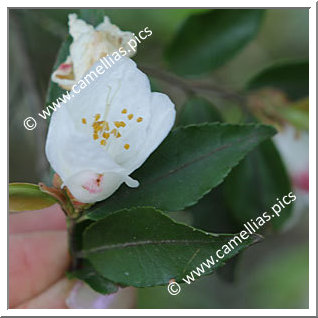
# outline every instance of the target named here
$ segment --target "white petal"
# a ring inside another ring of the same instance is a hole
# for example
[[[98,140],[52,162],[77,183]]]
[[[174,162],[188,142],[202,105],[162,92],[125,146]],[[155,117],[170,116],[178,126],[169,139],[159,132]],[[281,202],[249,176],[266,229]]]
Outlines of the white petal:
[[[72,86],[76,84],[76,82],[73,75],[73,67],[72,60],[70,56],[68,56],[66,60],[55,70],[51,76],[52,81],[59,84],[59,86],[67,90],[71,90]]]
[[[128,180],[126,174],[118,172],[111,171],[100,174],[93,171],[86,170],[76,174],[65,180],[64,184],[68,187],[74,197],[81,202],[86,203],[91,203],[102,200],[107,197],[111,196],[119,187],[124,181]]]
[[[123,58],[96,79],[77,95],[65,104],[61,104],[61,108],[52,115],[48,138],[48,144],[54,143],[53,149],[58,147],[72,151],[76,159],[86,153],[89,155],[95,153],[93,149],[97,144],[92,140],[93,132],[91,127],[91,123],[95,114],[99,114],[104,115],[106,108],[107,101],[111,101],[111,105],[107,119],[109,122],[120,121],[124,121],[127,127],[121,128],[122,138],[116,139],[116,142],[110,142],[107,148],[107,154],[114,162],[126,168],[126,163],[134,159],[139,154],[140,150],[144,145],[150,120],[151,100],[150,84],[147,76],[137,69],[135,64],[131,59]],[[103,149],[99,146],[95,158],[89,158],[94,165],[98,157],[103,157]],[[87,118],[87,125],[82,125],[82,118]],[[133,114],[133,120],[128,119],[128,114]],[[124,149],[124,144],[129,144],[129,150]],[[136,121],[138,117],[142,117],[142,123]],[[128,109],[126,114],[120,113],[124,109]],[[95,64],[91,70],[94,70],[98,64]],[[52,128],[58,122],[58,128]],[[77,150],[81,144],[82,151]],[[83,136],[78,136],[80,131]]]
[[[128,176],[125,180],[126,185],[130,187],[135,188],[139,186],[140,185],[138,181]]]
[[[129,175],[142,164],[164,139],[173,125],[175,117],[174,105],[166,95],[158,93],[151,93],[149,81],[146,75],[137,69],[136,64],[130,59],[124,57],[103,74],[98,76],[85,88],[60,107],[52,116],[47,138],[46,151],[47,157],[53,168],[60,176],[64,183],[78,200],[85,203],[95,202],[107,198],[124,182],[131,187],[135,187],[139,185],[138,181],[133,180]],[[102,128],[97,131],[94,125],[102,123]],[[101,174],[103,182],[98,181]],[[90,71],[96,69],[96,63]]]
[[[76,14],[73,13],[68,15],[69,20],[68,25],[69,23],[69,33],[73,38],[75,42],[79,37],[88,33],[94,32],[94,27],[91,25],[87,24],[84,20],[78,19]]]
[[[73,42],[70,46],[70,55],[67,60],[61,64],[72,63],[72,72],[65,78],[63,71],[61,72],[60,67],[52,74],[52,80],[65,89],[71,90],[72,86],[77,83],[80,78],[90,69],[92,65],[102,57],[118,52],[119,48],[123,48],[129,57],[134,55],[137,52],[129,47],[128,42],[135,37],[131,32],[123,32],[115,25],[111,24],[109,18],[105,17],[103,22],[95,30],[93,26],[80,19],[78,19],[76,14],[69,14],[69,30],[70,34],[73,38]]]
[[[134,39],[133,33],[125,31],[121,31],[117,26],[111,23],[109,18],[105,15],[103,23],[99,24],[96,28],[97,31],[101,31],[105,38],[112,42],[112,43],[115,47],[117,49],[121,47],[127,52],[127,58],[132,56],[136,53],[136,49],[135,51],[131,49],[131,48],[128,44],[129,40]]]
[[[128,171],[134,171],[144,163],[149,156],[160,144],[166,137],[171,129],[174,123],[175,119],[175,109],[173,104],[170,99],[167,95],[155,92],[151,94],[150,112],[150,120],[146,134],[147,134],[146,139],[144,143],[142,148],[136,155],[133,160],[130,161],[123,165]]]

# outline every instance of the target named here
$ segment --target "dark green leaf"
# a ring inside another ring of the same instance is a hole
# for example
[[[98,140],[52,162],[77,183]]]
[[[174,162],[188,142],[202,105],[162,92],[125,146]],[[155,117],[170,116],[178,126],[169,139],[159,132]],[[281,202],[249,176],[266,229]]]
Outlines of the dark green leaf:
[[[222,122],[222,117],[218,109],[208,101],[202,98],[197,97],[189,100],[182,106],[181,112],[178,119],[178,124],[183,126],[191,124],[197,124],[207,122]]]
[[[183,75],[195,75],[208,72],[220,66],[236,55],[258,32],[261,22],[264,10],[256,9],[217,9],[207,13],[191,15],[185,22],[177,34],[174,40],[168,48],[166,55],[168,61],[172,69],[176,72]]]
[[[214,189],[208,194],[201,199],[198,203],[187,209],[191,214],[193,222],[191,223],[194,227],[202,229],[206,231],[218,233],[229,233],[238,232],[242,227],[242,223],[238,223],[236,219],[233,216],[227,202],[228,198],[224,197],[224,183]]]
[[[210,232],[221,233],[231,233],[240,231],[242,224],[236,224],[226,203],[223,193],[223,185],[220,185],[204,197],[196,204],[187,210],[191,213],[193,226]],[[182,111],[178,121],[180,125],[197,124],[207,122],[223,122],[221,114],[214,106],[204,99],[200,98],[192,98],[182,107]],[[236,269],[239,258],[242,255],[237,255],[230,260],[222,267],[216,270],[216,272],[224,281],[231,282],[235,280]]]
[[[38,185],[27,183],[10,183],[9,186],[9,212],[16,212],[34,210],[39,210],[50,206],[58,202],[53,197],[48,194],[41,191]]]
[[[99,275],[88,261],[80,258],[77,258],[76,263],[78,268],[71,272],[66,272],[69,279],[76,278],[83,281],[89,285],[93,289],[98,292],[102,294],[109,294],[114,293],[118,290],[118,286],[106,279]],[[86,228],[94,222],[90,220],[86,220],[78,223],[74,223],[70,230],[72,231],[71,235],[72,239],[70,242],[70,248],[72,249],[73,253],[72,257],[77,257],[78,253],[83,247],[83,233]]]
[[[230,283],[234,283],[236,279],[237,269],[238,264],[243,254],[239,254],[229,260],[224,266],[219,268],[216,272],[219,277],[224,281]]]
[[[107,16],[107,11],[109,10],[103,9],[80,9],[80,11],[79,18],[85,20],[87,23],[92,25],[96,27],[99,24],[103,22],[104,18],[104,16]]]
[[[83,254],[91,263],[96,270],[104,277],[120,284],[138,287],[143,287],[167,284],[171,278],[181,282],[183,278],[208,258],[218,259],[215,254],[217,250],[234,238],[234,234],[213,234],[201,231],[176,222],[154,208],[143,207],[120,211],[110,215],[88,227],[84,234],[84,247]],[[210,274],[224,262],[228,260],[258,240],[259,236],[253,235],[235,246],[221,261],[217,262],[205,271],[204,275]]]
[[[234,233],[242,230],[242,223],[239,223],[234,219],[228,206],[227,199],[223,194],[224,190],[223,183],[208,194],[195,205],[187,209],[191,214],[193,220],[192,224],[194,227],[202,229],[206,231],[217,233]],[[236,276],[236,269],[239,259],[242,255],[241,254],[234,257],[226,263],[223,267],[219,268],[216,272],[224,281],[233,282]]]
[[[222,233],[226,232],[231,233],[239,231],[241,227],[237,226],[233,219],[223,194],[223,188],[221,184],[204,197],[196,204],[187,209],[191,212],[193,226],[210,232]],[[222,117],[219,111],[214,106],[204,99],[200,98],[192,98],[183,106],[179,120],[179,125],[198,124],[208,122],[222,121]]]
[[[89,220],[84,220],[84,221],[76,223],[74,223],[74,225],[72,229],[72,238],[73,236],[72,248],[75,252],[81,250],[82,248],[82,239],[83,233],[86,228],[87,227],[93,223],[93,221]]]
[[[252,90],[252,89],[269,88],[274,88],[282,90],[288,95],[290,99],[295,100],[303,97],[307,97],[309,93],[309,65],[308,61],[290,61],[286,62],[280,62],[273,65],[267,68],[262,71],[257,75],[250,80],[247,86],[247,89]]]
[[[112,196],[106,200],[93,206],[88,212],[88,218],[97,220],[112,212],[125,208],[129,208],[133,206],[153,206],[165,211],[179,211],[194,204],[214,187],[221,183],[235,165],[251,150],[261,142],[275,134],[275,129],[269,126],[249,124],[245,125],[215,124],[194,125],[175,129],[140,169],[133,173],[132,177],[140,181],[140,186],[135,189],[129,188],[124,185]]]
[[[68,278],[71,279],[76,278],[85,282],[86,283],[93,289],[97,292],[103,294],[109,294],[114,293],[118,291],[118,285],[115,285],[114,283],[103,277],[97,272],[87,260],[85,260],[82,265],[82,268],[77,270],[76,271],[67,273]]]
[[[254,220],[265,211],[272,212],[271,207],[281,198],[292,191],[290,182],[286,170],[278,152],[272,141],[268,140],[261,145],[247,156],[231,173],[224,184],[227,201],[232,212],[237,221],[243,224],[253,218]],[[279,217],[272,218],[271,222],[275,229],[279,229],[291,215],[292,209],[292,203],[284,208]]]

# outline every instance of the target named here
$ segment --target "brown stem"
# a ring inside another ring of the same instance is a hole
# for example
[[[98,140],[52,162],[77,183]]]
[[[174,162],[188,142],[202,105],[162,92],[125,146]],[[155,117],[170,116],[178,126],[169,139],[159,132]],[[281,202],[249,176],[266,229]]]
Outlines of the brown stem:
[[[67,223],[68,241],[69,251],[71,258],[71,264],[70,269],[71,271],[75,271],[77,268],[78,263],[76,255],[76,244],[74,235],[74,231],[76,222],[74,218],[68,217],[67,218]]]
[[[204,91],[210,93],[216,94],[222,98],[234,101],[238,103],[242,106],[246,105],[245,104],[245,97],[235,92],[229,91],[225,89],[207,82],[188,80],[184,79],[180,77],[164,71],[148,66],[142,65],[141,69],[151,76],[170,84],[183,90],[187,93],[195,94],[199,91]]]

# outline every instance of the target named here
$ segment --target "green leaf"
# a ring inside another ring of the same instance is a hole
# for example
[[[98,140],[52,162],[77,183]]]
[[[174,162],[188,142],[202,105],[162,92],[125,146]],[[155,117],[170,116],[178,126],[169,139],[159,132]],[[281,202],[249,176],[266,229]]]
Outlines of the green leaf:
[[[140,181],[140,186],[135,189],[129,188],[124,185],[111,197],[93,206],[87,213],[88,218],[97,220],[112,212],[125,208],[129,208],[133,206],[153,206],[165,211],[179,211],[194,204],[214,187],[221,183],[235,165],[251,150],[261,142],[275,134],[275,129],[269,126],[252,124],[244,125],[235,125],[214,123],[181,127],[174,130],[151,156],[142,167],[132,174],[133,178]]]
[[[309,93],[309,65],[308,61],[285,61],[276,63],[265,69],[251,79],[247,85],[247,89],[250,90],[258,89],[267,87],[268,88],[274,88],[282,90],[287,94],[290,99],[294,100],[299,99],[303,97],[307,97]]]
[[[79,252],[83,247],[83,233],[88,226],[94,223],[93,221],[89,220],[84,220],[86,221],[76,223],[70,228],[71,232],[70,248],[72,249],[72,257],[76,257],[77,269],[66,273],[67,277],[70,279],[76,278],[83,281],[87,284],[93,289],[97,292],[103,294],[109,294],[117,292],[119,286],[104,278],[100,275],[96,271],[92,266],[89,261],[83,259],[77,256]],[[73,222],[70,219],[69,222]]]
[[[238,265],[242,257],[242,254],[239,254],[229,260],[225,265],[217,270],[216,274],[224,281],[228,283],[234,283],[236,280]]]
[[[192,225],[197,228],[210,232],[221,233],[231,233],[240,231],[241,227],[241,223],[239,227],[234,220],[225,201],[222,184],[220,185],[204,197],[196,204],[187,209],[191,213],[192,219]],[[207,122],[222,122],[223,120],[221,113],[211,103],[204,99],[199,97],[188,100],[182,108],[178,121],[179,125],[197,124]],[[216,274],[225,281],[231,283],[235,280],[237,264],[240,256],[239,254],[230,260],[222,267],[216,270]]]
[[[71,230],[72,230],[72,235],[73,239],[72,244],[72,248],[76,255],[76,252],[82,249],[82,239],[83,233],[87,227],[93,223],[93,221],[91,220],[85,220],[81,222],[75,222]]]
[[[35,210],[39,210],[50,206],[57,203],[56,199],[46,193],[41,191],[38,185],[27,183],[10,183],[9,186],[9,212],[17,212]]]
[[[272,212],[271,207],[281,198],[292,191],[291,185],[285,167],[275,146],[272,141],[268,140],[261,145],[247,156],[236,168],[234,168],[230,175],[224,183],[226,200],[236,220],[242,224],[253,218],[254,220],[264,212]],[[271,223],[275,229],[280,229],[292,213],[292,203],[283,209],[279,217],[275,217],[271,219]]]
[[[201,231],[174,221],[161,212],[150,207],[141,207],[117,212],[89,226],[85,232],[83,241],[84,247],[83,254],[91,263],[96,270],[104,277],[118,283],[130,286],[143,287],[167,284],[171,278],[179,282],[204,261],[211,256],[216,260],[215,252],[235,237],[233,234],[213,234]],[[205,270],[204,275],[210,274],[223,263],[257,241],[259,237],[254,235],[240,242],[221,260]]]
[[[207,122],[222,122],[222,116],[218,109],[208,101],[206,99],[198,97],[189,99],[182,107],[178,120],[178,123],[183,126],[191,124],[197,124]]]
[[[104,18],[104,16],[107,16],[107,9],[80,9],[80,11],[79,18],[85,20],[87,23],[92,25],[96,27],[99,24],[103,22]]]
[[[225,232],[232,233],[240,230],[242,224],[237,225],[227,205],[223,192],[223,183],[206,195],[196,204],[187,209],[191,213],[193,226],[210,232],[223,233]],[[204,99],[200,98],[192,98],[186,102],[186,103],[182,108],[181,114],[179,118],[179,125],[198,124],[208,122],[222,121],[222,117],[219,111],[214,106]]]
[[[224,182],[201,199],[198,203],[187,209],[191,213],[192,219],[192,223],[191,223],[194,227],[202,229],[206,231],[217,233],[229,233],[238,232],[242,227],[242,223],[238,223],[236,219],[233,216],[227,202],[228,198],[224,196]]]
[[[259,30],[264,9],[217,9],[207,13],[192,15],[185,22],[177,34],[174,40],[168,48],[166,52],[167,59],[172,69],[179,74],[184,75],[195,75],[208,72],[217,68],[225,63],[237,54],[248,42],[252,40]]]
[[[115,284],[109,280],[103,277],[97,272],[87,260],[85,260],[82,265],[82,268],[77,270],[73,272],[68,272],[67,275],[69,279],[77,278],[78,279],[83,281],[89,285],[92,289],[99,293],[104,294],[110,294],[114,293],[118,291],[118,285]]]
[[[219,233],[232,233],[239,232],[242,228],[242,223],[237,223],[235,219],[234,219],[228,206],[227,200],[224,195],[224,183],[223,183],[208,194],[195,205],[187,209],[192,215],[192,225],[197,228],[210,232]],[[242,255],[237,255],[227,262],[223,267],[219,268],[216,272],[222,280],[230,283],[234,282],[237,275],[237,265]]]

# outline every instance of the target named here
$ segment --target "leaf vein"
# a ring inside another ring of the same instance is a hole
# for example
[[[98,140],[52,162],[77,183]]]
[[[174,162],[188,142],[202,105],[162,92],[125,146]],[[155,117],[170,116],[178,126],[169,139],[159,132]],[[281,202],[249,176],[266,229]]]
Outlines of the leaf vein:
[[[114,249],[118,249],[132,247],[148,245],[163,245],[167,244],[176,245],[200,244],[210,244],[213,242],[210,240],[189,240],[183,239],[185,240],[148,240],[132,242],[113,244],[100,246],[84,250],[83,253],[86,255],[96,253],[100,253],[109,250]]]

